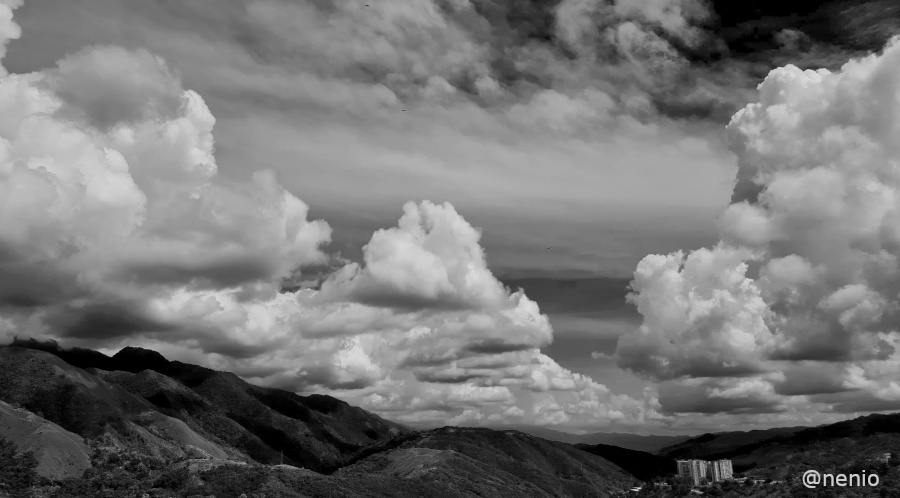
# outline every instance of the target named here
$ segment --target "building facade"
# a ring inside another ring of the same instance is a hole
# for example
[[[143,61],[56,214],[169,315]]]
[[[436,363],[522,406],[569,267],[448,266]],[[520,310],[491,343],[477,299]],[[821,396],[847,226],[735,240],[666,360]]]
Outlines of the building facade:
[[[732,464],[730,460],[723,459],[715,461],[695,460],[677,460],[677,469],[679,477],[689,477],[695,486],[708,481],[716,482],[731,479],[733,475]]]
[[[731,479],[733,475],[732,464],[730,460],[722,459],[720,460],[708,462],[708,467],[707,474],[712,482],[718,482]]]

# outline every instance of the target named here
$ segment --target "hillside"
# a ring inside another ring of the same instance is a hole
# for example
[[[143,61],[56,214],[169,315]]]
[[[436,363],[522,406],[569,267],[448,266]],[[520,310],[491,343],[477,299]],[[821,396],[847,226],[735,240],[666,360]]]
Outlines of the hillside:
[[[732,457],[736,470],[741,470],[753,475],[777,478],[796,472],[801,468],[832,469],[841,468],[857,460],[862,461],[880,458],[886,452],[893,453],[895,462],[900,460],[900,414],[874,414],[842,422],[811,428],[773,438],[761,444],[740,449]]]
[[[120,386],[106,382],[85,370],[71,366],[56,356],[43,352],[15,347],[0,348],[0,363],[3,367],[0,371],[0,401],[18,405],[83,437],[90,438],[99,436],[110,428],[116,431],[126,431],[131,418],[152,409],[153,405],[143,398],[130,393]]]
[[[645,452],[627,449],[616,446],[598,444],[596,445],[579,444],[576,447],[582,450],[601,457],[620,467],[635,477],[643,481],[648,481],[656,477],[662,477],[677,473],[676,463],[673,459]]]
[[[732,460],[735,471],[752,476],[792,482],[807,469],[815,469],[821,472],[847,472],[865,468],[878,468],[881,476],[886,479],[888,471],[892,479],[900,482],[900,477],[893,468],[900,460],[900,414],[874,414],[832,424],[809,428],[790,428],[778,430],[714,434],[699,437],[666,450],[666,455],[674,458],[691,457],[708,459],[727,458]],[[885,453],[892,453],[891,466],[883,466],[877,462]]]
[[[793,433],[777,434],[767,440],[761,441],[732,450],[731,455],[735,471],[766,483],[754,484],[751,479],[741,485],[726,482],[704,489],[705,494],[712,496],[749,497],[753,498],[794,496],[799,497],[844,496],[872,496],[889,497],[900,496],[900,414],[875,414],[833,424],[804,429]],[[878,486],[829,489],[808,489],[802,485],[801,476],[808,470],[815,470],[823,474],[878,475]],[[676,493],[674,488],[646,486],[635,498],[673,498],[685,495]],[[886,453],[892,454],[888,460],[883,457]]]
[[[406,430],[402,427],[328,396],[300,396],[289,392],[252,386],[233,374],[167,360],[156,352],[128,347],[113,357],[86,350],[63,350],[54,346],[31,342],[26,349],[19,346],[0,348],[0,362],[7,366],[0,374],[0,400],[16,403],[87,439],[112,431],[119,440],[130,439],[128,445],[164,457],[198,450],[213,457],[272,463],[280,462],[283,454],[284,463],[323,471],[338,468],[365,448],[387,441]],[[63,361],[62,357],[72,358],[85,368],[77,368]]]
[[[611,496],[635,483],[633,477],[604,459],[562,443],[550,442],[518,432],[450,427],[421,433],[406,433],[364,458],[329,475],[287,465],[266,466],[231,462],[192,459],[171,463],[163,469],[154,461],[132,453],[121,455],[95,451],[94,466],[84,479],[62,481],[55,498],[93,496],[115,498],[123,496],[213,496],[222,497],[257,496],[293,498],[319,497],[324,498],[419,498],[476,497],[594,498]],[[142,467],[152,469],[145,475],[124,469]]]
[[[605,496],[626,488],[636,481],[634,477],[605,459],[563,443],[547,441],[518,431],[497,431],[488,429],[446,427],[415,435],[395,448],[375,454],[335,473],[334,477],[350,489],[372,490],[372,496],[387,496],[398,478],[412,489],[428,489],[428,493],[409,496],[431,496],[552,497]]]
[[[640,435],[624,433],[611,433],[599,432],[584,434],[574,434],[537,427],[513,427],[513,429],[548,440],[562,442],[570,444],[605,445],[615,446],[632,450],[655,454],[664,448],[672,446],[689,440],[692,436],[680,435],[671,436],[651,435]]]
[[[635,477],[605,458],[563,443],[549,441],[517,431],[447,427],[425,432],[413,432],[329,396],[306,396],[250,385],[233,374],[168,360],[152,351],[128,347],[112,357],[87,350],[65,350],[35,342],[26,347],[0,347],[0,431],[23,452],[30,451],[37,456],[41,474],[57,482],[41,488],[45,496],[64,497],[95,496],[238,496],[242,493],[290,497],[411,497],[484,496],[582,497],[609,496],[636,483]],[[62,472],[58,461],[70,462],[74,470]],[[47,455],[54,455],[56,467],[48,468]],[[65,362],[63,357],[79,363],[83,369]],[[283,450],[284,465],[259,465],[280,463]]]
[[[51,479],[61,479],[71,477],[80,477],[90,465],[90,450],[83,438],[25,410],[13,406],[0,400],[0,437],[15,444],[19,451],[30,452],[34,455],[38,463],[36,470],[39,475]]]
[[[694,458],[710,460],[721,458],[731,458],[733,455],[746,452],[774,438],[788,436],[808,428],[800,426],[799,427],[776,428],[765,430],[739,431],[704,434],[659,450],[657,454],[674,459],[690,459]]]

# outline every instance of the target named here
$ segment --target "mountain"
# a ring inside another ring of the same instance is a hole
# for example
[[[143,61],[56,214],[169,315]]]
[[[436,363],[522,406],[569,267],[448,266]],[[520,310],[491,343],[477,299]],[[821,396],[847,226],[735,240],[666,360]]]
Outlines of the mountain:
[[[638,479],[648,481],[656,477],[662,477],[677,473],[677,468],[675,460],[645,452],[628,449],[616,446],[599,444],[593,445],[579,444],[575,447],[587,452],[601,457],[618,466]]]
[[[704,434],[661,449],[657,453],[663,456],[674,459],[701,459],[710,460],[722,458],[729,458],[733,455],[744,451],[777,437],[793,434],[808,428],[801,426],[797,427],[776,428],[764,430],[739,431]]]
[[[59,425],[65,429],[86,438],[99,437],[109,427],[116,431],[126,431],[130,418],[154,408],[147,400],[130,393],[120,386],[108,383],[86,371],[68,364],[58,357],[45,352],[15,347],[6,347],[0,350],[0,400],[20,406]]]
[[[689,440],[692,436],[680,435],[671,436],[641,435],[622,433],[612,433],[598,432],[579,435],[539,427],[517,426],[513,430],[518,430],[544,439],[572,444],[603,445],[609,445],[654,454],[663,448],[675,445]]]
[[[161,456],[198,450],[213,457],[265,463],[284,463],[324,471],[337,468],[365,448],[389,440],[407,429],[326,395],[300,396],[290,392],[253,386],[233,374],[167,360],[156,352],[128,347],[111,358],[96,352],[63,351],[86,368],[79,368],[62,361],[60,350],[51,347],[40,350],[13,346],[0,349],[0,400],[16,403],[85,438],[94,438],[110,431],[119,440],[136,433],[143,442],[142,450]]]
[[[482,428],[446,427],[417,434],[393,449],[375,454],[335,473],[339,481],[348,483],[369,482],[374,496],[389,496],[393,480],[400,479],[413,482],[430,492],[424,496],[484,496],[499,497],[604,496],[628,487],[636,481],[633,476],[607,460],[563,443],[549,441],[517,431],[499,431]]]
[[[735,449],[731,456],[735,469],[766,477],[778,478],[810,468],[824,472],[828,469],[840,469],[846,466],[878,459],[885,453],[892,453],[894,463],[900,462],[900,414],[874,414],[859,418],[778,435],[760,443]]]
[[[213,496],[223,497],[254,496],[303,498],[310,497],[333,498],[442,498],[450,497],[533,498],[611,497],[634,484],[634,478],[617,466],[600,457],[562,443],[548,441],[516,431],[494,431],[489,429],[446,427],[430,431],[404,434],[363,458],[330,474],[323,474],[290,466],[219,465],[195,474],[157,480],[156,492],[167,491],[163,496]]]
[[[0,441],[12,441],[19,451],[34,453],[41,474],[54,484],[39,484],[39,494],[58,498],[140,496],[217,496],[264,495],[270,497],[398,497],[490,496],[577,497],[609,496],[637,483],[635,476],[603,456],[559,442],[549,441],[519,431],[448,427],[416,433],[339,400],[323,395],[301,396],[284,391],[250,385],[233,374],[170,360],[153,351],[127,347],[112,357],[88,350],[65,350],[53,344],[20,341],[0,351]],[[626,462],[618,453],[609,458]]]
[[[70,477],[80,477],[90,465],[90,449],[82,437],[69,431],[30,412],[0,401],[0,438],[12,442],[21,451],[31,452],[37,459],[36,471],[39,475],[51,479],[62,479]]]
[[[275,480],[283,485],[280,489],[301,489],[304,496],[361,498],[366,497],[428,498],[467,497],[517,498],[522,497],[603,497],[610,496],[633,485],[634,478],[617,466],[604,459],[563,443],[547,441],[518,431],[499,431],[482,428],[445,427],[430,431],[406,434],[391,445],[327,476],[296,469],[273,469],[262,482]],[[247,468],[222,469],[209,481],[227,479],[222,474],[229,472],[243,477],[230,480],[246,482],[254,470]],[[245,487],[240,491],[248,494],[265,492],[267,497],[275,487],[269,483],[269,487]]]
[[[857,463],[876,460],[886,452],[895,455],[894,462],[900,462],[900,414],[874,414],[836,423],[814,427],[795,427],[772,429],[763,431],[731,432],[703,435],[665,449],[660,453],[669,458],[696,458],[709,460],[721,458],[731,459],[736,472],[746,472],[750,474],[777,479],[800,473],[807,469],[814,469],[824,472],[828,469],[838,469]]]

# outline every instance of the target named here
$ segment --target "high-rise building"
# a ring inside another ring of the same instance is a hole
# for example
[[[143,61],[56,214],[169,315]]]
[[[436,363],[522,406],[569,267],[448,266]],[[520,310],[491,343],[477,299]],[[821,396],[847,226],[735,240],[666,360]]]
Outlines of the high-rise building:
[[[733,474],[731,460],[722,459],[720,460],[708,462],[708,469],[707,473],[711,481],[718,482],[732,478]]]
[[[705,481],[717,482],[732,478],[733,474],[731,460],[722,460],[713,461],[697,460],[677,460],[677,470],[680,477],[686,476],[691,478],[691,480],[695,486],[700,484]]]
[[[700,485],[703,481],[707,479],[707,462],[702,460],[678,460],[677,463],[678,475],[690,477],[694,485]]]

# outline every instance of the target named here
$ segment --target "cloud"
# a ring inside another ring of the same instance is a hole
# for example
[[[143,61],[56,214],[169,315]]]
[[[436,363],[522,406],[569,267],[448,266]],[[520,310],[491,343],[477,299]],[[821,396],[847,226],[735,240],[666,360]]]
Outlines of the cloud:
[[[20,38],[21,34],[21,29],[18,24],[13,21],[13,10],[19,7],[23,4],[23,0],[3,0],[0,4],[0,61],[1,63],[6,53],[6,47],[9,41]]]
[[[705,34],[695,25],[709,17],[710,13],[702,2],[694,0],[654,0],[650,1],[624,0],[609,2],[594,0],[564,0],[557,6],[557,28],[564,40],[575,46],[600,42],[596,34],[611,26],[634,26],[635,22],[660,28],[665,34],[688,44],[698,43]]]
[[[212,132],[216,121],[200,95],[183,87],[180,75],[150,51],[95,45],[69,55],[45,71],[7,75],[0,80],[0,334],[58,338],[65,344],[115,349],[124,345],[148,345],[172,357],[234,371],[260,384],[301,391],[328,392],[409,424],[469,423],[638,424],[656,409],[651,402],[615,395],[591,378],[568,370],[540,351],[554,339],[549,320],[523,290],[506,288],[489,270],[480,232],[447,203],[407,202],[395,227],[374,231],[358,264],[324,254],[332,229],[323,221],[309,221],[309,207],[282,186],[274,172],[258,171],[241,180],[219,174]],[[338,46],[324,47],[345,58],[357,57],[414,71],[429,59],[407,61],[379,51],[360,54]],[[438,23],[435,12],[394,10],[387,6],[380,13],[392,27],[397,15],[412,26]],[[293,285],[309,266],[321,268],[341,264],[313,286]],[[257,4],[255,15],[270,15]]]
[[[716,16],[707,2],[691,0],[616,1],[564,0],[556,9],[556,34],[562,45],[574,54],[574,64],[557,63],[570,73],[603,82],[602,89],[617,98],[628,115],[644,123],[699,121],[726,119],[746,101],[747,93],[755,82],[748,73],[753,66],[731,59],[719,34],[708,28]],[[713,53],[722,59],[721,63],[699,65],[694,62]]]
[[[492,269],[507,272],[522,263],[524,250],[534,251],[529,264],[623,274],[646,252],[675,246],[671,237],[709,242],[716,208],[725,201],[720,185],[730,176],[723,151],[686,136],[695,132],[656,114],[655,108],[662,100],[634,82],[635,74],[624,59],[615,64],[593,58],[574,58],[558,45],[553,2],[468,2],[450,8],[445,1],[402,9],[403,2],[383,2],[369,8],[336,2],[200,2],[148,5],[136,12],[120,0],[93,0],[79,9],[45,0],[33,0],[19,16],[26,30],[24,39],[12,45],[10,65],[22,72],[41,69],[81,45],[117,43],[144,47],[164,57],[203,98],[216,115],[217,163],[223,177],[246,177],[245,168],[277,168],[281,182],[340,230],[338,244],[349,241],[357,247],[369,239],[372,230],[396,222],[394,212],[414,191],[418,197],[450,202],[490,234],[484,243],[495,254]],[[550,255],[540,234],[551,231],[562,253]],[[335,39],[335,32],[366,32],[365,39],[349,35]],[[422,59],[429,75],[420,78],[414,69]],[[585,226],[581,231],[558,229],[576,221]],[[660,208],[672,216],[673,223],[658,221]],[[368,230],[348,230],[365,217]],[[685,188],[703,181],[702,195]],[[664,166],[657,162],[660,153],[671,158]],[[603,231],[614,227],[620,233],[608,237]],[[506,239],[500,252],[499,232]],[[310,18],[322,21],[306,27]],[[259,10],[258,21],[248,14]],[[349,174],[361,181],[346,182]],[[701,98],[694,108],[705,108]],[[296,10],[310,15],[291,16]]]
[[[143,50],[132,52],[116,47],[98,47],[59,61],[57,69],[45,79],[55,93],[67,105],[63,111],[82,112],[91,125],[104,129],[120,124],[135,124],[153,119],[168,120],[177,117],[182,101],[182,91],[178,77],[170,71],[163,60]]]
[[[0,303],[14,322],[44,324],[27,332],[60,331],[82,337],[107,337],[143,331],[165,331],[170,324],[153,318],[146,302],[175,288],[227,287],[249,292],[262,282],[271,283],[301,265],[320,262],[325,258],[319,247],[330,239],[330,228],[323,222],[307,220],[308,206],[281,187],[272,172],[255,172],[251,182],[241,184],[218,176],[212,134],[215,121],[199,94],[183,88],[179,79],[159,58],[144,51],[131,51],[116,47],[91,47],[65,57],[55,68],[31,74],[9,74],[0,81],[0,250],[3,258]]]
[[[661,391],[661,404],[669,411],[734,411],[733,400],[747,399],[739,408],[777,411],[805,397],[840,411],[855,408],[886,409],[896,400],[897,386],[893,379],[899,333],[896,327],[900,281],[896,266],[900,248],[894,228],[900,212],[900,182],[892,169],[900,153],[894,137],[900,128],[895,90],[900,81],[900,39],[895,39],[881,53],[850,61],[838,71],[800,69],[790,65],[772,71],[759,88],[759,100],[736,113],[727,128],[739,166],[734,201],[722,216],[722,243],[689,254],[647,255],[635,271],[631,298],[644,318],[639,331],[621,336],[617,350],[618,364],[648,377],[676,381]],[[681,393],[690,378],[729,384],[702,392],[697,388]],[[751,196],[737,195],[742,191],[753,191]],[[765,377],[780,371],[780,378]]]
[[[595,351],[591,352],[591,358],[597,360],[613,360],[615,359],[614,355],[599,351]]]
[[[407,203],[397,228],[377,231],[364,248],[364,268],[354,264],[348,265],[321,286],[321,299],[351,299],[362,303],[412,308],[428,307],[475,308],[485,305],[495,306],[508,299],[506,289],[493,276],[487,268],[484,251],[479,244],[481,233],[465,221],[450,204],[438,205],[428,202],[420,204]]]
[[[753,377],[738,379],[723,379],[698,383],[673,383],[663,384],[659,387],[660,393],[659,401],[663,412],[671,414],[710,414],[725,413],[734,415],[741,414],[759,414],[785,411],[787,409],[783,404],[783,399],[776,395],[771,384],[762,378]]]
[[[749,251],[719,246],[712,249],[701,249],[686,256],[680,252],[665,256],[647,256],[637,268],[629,299],[643,316],[644,322],[637,331],[620,336],[617,349],[620,366],[661,380],[682,377],[741,375],[761,371],[759,360],[771,346],[771,333],[767,325],[769,311],[753,281],[746,276]]]
[[[792,51],[801,50],[804,45],[808,45],[810,41],[809,38],[806,34],[799,30],[788,28],[786,28],[779,31],[775,34],[775,40],[786,49]]]

